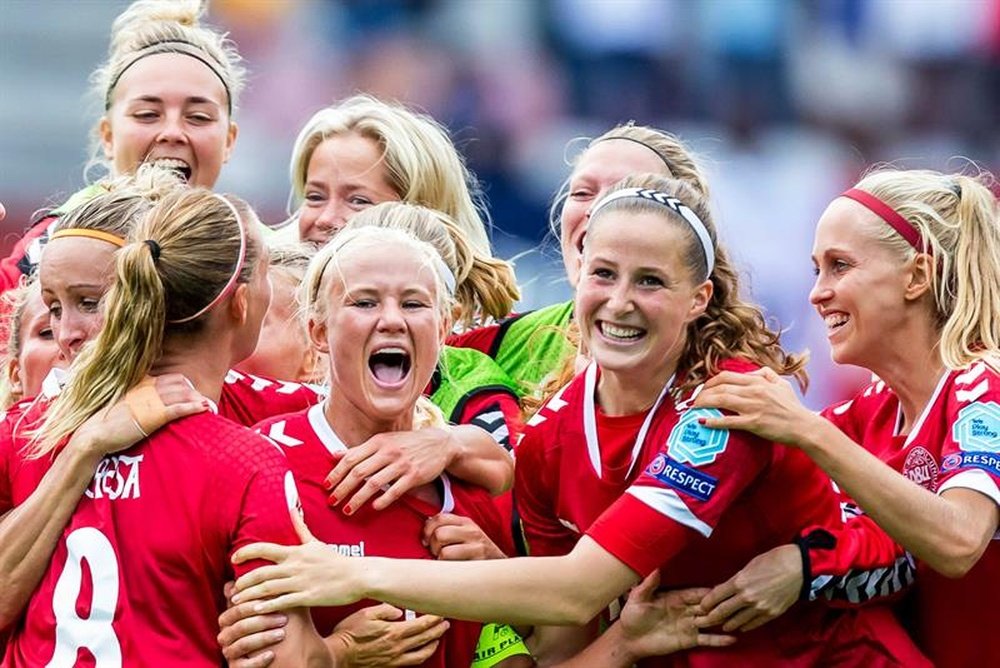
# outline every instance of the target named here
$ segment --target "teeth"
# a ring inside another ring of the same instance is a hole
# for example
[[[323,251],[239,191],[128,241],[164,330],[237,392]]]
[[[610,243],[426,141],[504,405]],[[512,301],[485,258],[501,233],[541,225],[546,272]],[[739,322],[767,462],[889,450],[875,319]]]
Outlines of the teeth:
[[[160,158],[152,160],[154,163],[160,166],[173,169],[187,169],[189,166],[185,161],[173,158]]]
[[[824,317],[825,324],[829,328],[833,328],[838,327],[846,323],[850,318],[845,314],[838,313],[836,314],[830,314]]]
[[[407,353],[404,349],[397,347],[387,347],[385,348],[381,348],[375,351],[375,353],[398,354],[404,355]]]
[[[611,324],[603,321],[601,329],[603,333],[610,337],[622,339],[633,339],[638,337],[643,334],[643,329]]]

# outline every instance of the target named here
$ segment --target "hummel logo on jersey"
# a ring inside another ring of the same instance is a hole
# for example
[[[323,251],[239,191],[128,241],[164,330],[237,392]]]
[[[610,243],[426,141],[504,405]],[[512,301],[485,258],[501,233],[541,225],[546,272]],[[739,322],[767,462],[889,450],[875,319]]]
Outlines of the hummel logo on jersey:
[[[365,557],[365,541],[362,540],[355,544],[336,544],[332,543],[328,546],[341,556],[358,557]]]
[[[85,491],[86,497],[98,499],[106,497],[112,500],[123,499],[135,499],[140,497],[140,464],[143,459],[144,455],[133,456],[119,455],[113,455],[105,458],[99,463],[92,482]]]
[[[271,425],[267,437],[274,442],[284,446],[292,447],[302,445],[303,441],[285,434],[286,421],[282,420]]]

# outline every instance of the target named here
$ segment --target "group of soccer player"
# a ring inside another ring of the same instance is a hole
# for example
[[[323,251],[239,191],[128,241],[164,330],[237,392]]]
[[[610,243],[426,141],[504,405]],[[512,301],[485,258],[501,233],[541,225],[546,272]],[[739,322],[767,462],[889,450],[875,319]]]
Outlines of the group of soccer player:
[[[480,195],[448,133],[432,119],[398,104],[360,94],[317,112],[300,131],[291,156],[292,220],[280,228],[266,228],[243,198],[211,191],[238,138],[234,115],[245,76],[234,44],[203,22],[201,0],[137,0],[113,23],[108,58],[92,79],[106,109],[95,130],[95,156],[110,173],[36,220],[0,268],[6,320],[5,413],[0,424],[0,652],[3,666],[448,666],[980,666],[1000,663],[987,629],[1000,627],[994,593],[1000,574],[1000,311],[1000,212],[989,175],[875,169],[830,204],[816,225],[810,300],[825,323],[833,359],[872,371],[872,383],[855,397],[816,414],[803,406],[789,380],[807,389],[806,356],[787,352],[760,307],[747,301],[711,214],[709,184],[686,146],[665,131],[628,123],[591,140],[575,160],[551,211],[574,300],[514,315],[519,292],[512,266],[492,255]]]

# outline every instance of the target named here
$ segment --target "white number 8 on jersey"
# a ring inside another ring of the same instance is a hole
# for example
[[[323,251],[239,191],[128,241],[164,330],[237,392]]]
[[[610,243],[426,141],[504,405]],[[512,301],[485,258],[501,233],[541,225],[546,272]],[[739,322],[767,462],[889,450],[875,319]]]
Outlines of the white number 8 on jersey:
[[[119,569],[116,555],[110,542],[98,529],[88,527],[75,530],[66,537],[67,559],[63,571],[54,588],[53,607],[56,623],[55,653],[45,668],[71,668],[76,664],[79,648],[87,648],[96,659],[96,668],[122,668],[121,648],[112,625],[118,601],[119,585]],[[89,566],[93,582],[93,591],[89,617],[81,619],[75,606],[82,587],[82,562],[85,558]]]

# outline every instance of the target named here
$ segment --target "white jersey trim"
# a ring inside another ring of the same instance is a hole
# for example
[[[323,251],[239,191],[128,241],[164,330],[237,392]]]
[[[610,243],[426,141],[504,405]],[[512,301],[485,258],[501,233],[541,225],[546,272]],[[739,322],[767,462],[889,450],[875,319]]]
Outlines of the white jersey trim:
[[[332,454],[337,455],[341,453],[346,452],[347,448],[340,437],[334,432],[325,415],[324,411],[325,401],[311,407],[308,411],[308,419],[311,427],[318,438],[325,448]]]
[[[919,417],[910,430],[904,443],[904,448],[909,447],[922,428],[925,421],[934,406],[938,400],[951,372],[947,369],[940,379],[931,397],[925,406]],[[897,436],[903,422],[902,408],[897,395],[897,419],[895,433]]]
[[[707,538],[711,536],[714,528],[695,516],[675,492],[657,487],[637,486],[632,485],[626,492],[659,513],[675,521],[696,531]]]
[[[977,469],[970,469],[962,471],[945,481],[938,490],[939,495],[948,489],[958,488],[969,489],[980,492],[991,499],[1000,506],[1000,489],[993,478],[984,471]]]

